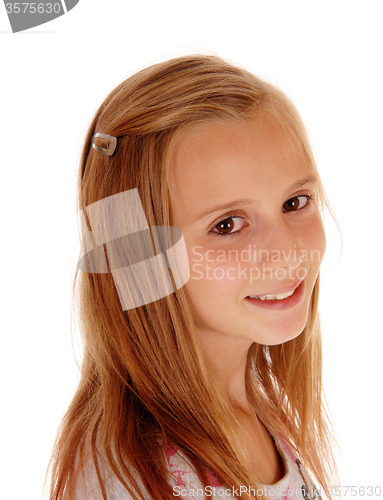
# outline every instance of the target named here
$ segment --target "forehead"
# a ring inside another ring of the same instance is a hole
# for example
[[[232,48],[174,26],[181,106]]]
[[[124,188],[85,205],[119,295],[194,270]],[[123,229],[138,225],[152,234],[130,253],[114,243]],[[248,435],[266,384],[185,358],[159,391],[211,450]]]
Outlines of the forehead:
[[[241,194],[245,199],[249,196],[259,197],[271,188],[293,183],[296,177],[303,176],[310,170],[301,142],[294,133],[272,118],[265,118],[253,122],[235,121],[223,121],[201,124],[188,131],[179,138],[174,154],[170,172],[170,188],[172,207],[180,207],[184,210],[208,203],[212,203]]]

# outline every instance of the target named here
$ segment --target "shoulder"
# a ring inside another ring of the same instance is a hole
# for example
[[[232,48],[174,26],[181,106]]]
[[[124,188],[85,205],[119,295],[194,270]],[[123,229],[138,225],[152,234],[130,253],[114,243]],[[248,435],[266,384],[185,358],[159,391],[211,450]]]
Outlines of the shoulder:
[[[84,467],[79,472],[77,477],[73,494],[64,495],[63,500],[104,500],[97,472],[95,467],[92,461],[88,461]],[[108,500],[134,500],[134,498],[128,491],[112,470],[107,466],[104,460],[100,465],[99,470],[107,495]],[[145,488],[138,474],[130,468],[133,477],[141,494],[145,500],[151,500],[151,497]]]
[[[163,450],[167,468],[168,474],[167,480],[173,491],[173,496],[186,499],[190,496],[194,498],[196,490],[202,490],[204,486],[201,479],[182,451],[176,446],[163,444]],[[78,471],[74,494],[64,496],[64,500],[103,500],[103,497],[96,469],[92,459],[88,456],[86,461],[86,465]],[[108,500],[133,500],[133,498],[115,474],[108,465],[102,453],[100,454],[99,473],[101,474]],[[129,470],[132,475],[143,498],[147,500],[151,500],[151,496],[145,488],[139,475],[127,464]],[[221,483],[216,479],[212,473],[207,472],[208,481],[211,486],[221,486]]]
[[[174,498],[180,497],[184,500],[193,497],[194,499],[197,491],[201,491],[199,496],[203,498],[202,490],[204,486],[200,478],[184,454],[175,446],[167,445],[163,447],[168,473],[168,481],[173,491]],[[86,466],[80,470],[76,482],[74,494],[65,496],[63,500],[103,500],[103,497],[95,467],[91,460],[88,460]],[[107,466],[106,461],[101,459],[100,471],[107,495],[108,500],[133,500],[133,498],[110,468]],[[151,500],[151,496],[145,488],[138,474],[129,468],[141,494],[146,500]],[[208,472],[207,474],[210,486],[222,486],[212,474]]]

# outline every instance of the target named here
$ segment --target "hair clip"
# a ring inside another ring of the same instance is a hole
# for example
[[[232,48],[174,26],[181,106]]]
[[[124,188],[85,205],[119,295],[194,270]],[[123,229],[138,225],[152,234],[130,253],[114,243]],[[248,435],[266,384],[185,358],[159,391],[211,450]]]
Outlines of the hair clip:
[[[117,144],[117,138],[113,136],[103,133],[97,133],[92,136],[92,145],[94,149],[106,155],[111,156],[114,152],[116,148]],[[105,139],[109,141],[108,147],[106,148],[101,147],[96,145],[93,141],[94,137],[99,137]]]

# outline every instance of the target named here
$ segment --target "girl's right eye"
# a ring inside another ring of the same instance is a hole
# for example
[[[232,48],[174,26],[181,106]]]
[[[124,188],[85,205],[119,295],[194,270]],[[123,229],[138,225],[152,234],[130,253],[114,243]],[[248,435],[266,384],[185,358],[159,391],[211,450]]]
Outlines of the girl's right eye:
[[[240,231],[246,224],[241,225],[233,221],[236,219],[243,221],[242,217],[235,215],[224,219],[217,223],[214,227],[210,232],[213,234],[220,236],[232,236],[240,232]],[[237,229],[234,231],[232,230]]]

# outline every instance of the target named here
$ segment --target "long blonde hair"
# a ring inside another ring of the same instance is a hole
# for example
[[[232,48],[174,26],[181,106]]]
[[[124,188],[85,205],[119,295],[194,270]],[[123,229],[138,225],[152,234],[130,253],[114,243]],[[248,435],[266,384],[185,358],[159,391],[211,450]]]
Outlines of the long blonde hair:
[[[159,300],[128,311],[122,311],[117,291],[110,273],[100,274],[77,271],[73,288],[84,345],[84,353],[79,387],[61,425],[52,457],[50,500],[72,498],[86,464],[91,463],[103,498],[108,498],[105,468],[115,475],[132,496],[143,498],[138,482],[142,484],[154,500],[173,499],[164,458],[164,443],[171,443],[179,447],[204,481],[208,469],[225,485],[237,487],[254,483],[242,460],[233,435],[233,417],[220,398],[214,371],[206,362],[195,335],[192,310],[185,287]],[[78,178],[78,210],[114,194],[137,188],[149,226],[170,226],[169,171],[177,137],[196,123],[224,119],[251,119],[269,112],[300,140],[310,165],[321,185],[305,129],[295,108],[280,90],[250,73],[216,57],[199,55],[181,57],[149,67],[126,80],[110,93],[96,113],[85,139]],[[269,346],[253,344],[248,353],[246,384],[248,396],[262,422],[281,436],[295,449],[307,470],[324,489],[331,483],[331,472],[334,468],[330,433],[322,402],[321,367],[321,339],[317,312],[319,276],[312,295],[307,325],[300,336],[281,345]],[[117,151],[109,157],[91,148],[91,138],[98,131],[118,137]],[[319,190],[325,202],[324,191]]]

